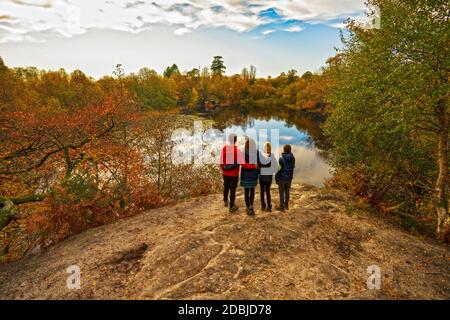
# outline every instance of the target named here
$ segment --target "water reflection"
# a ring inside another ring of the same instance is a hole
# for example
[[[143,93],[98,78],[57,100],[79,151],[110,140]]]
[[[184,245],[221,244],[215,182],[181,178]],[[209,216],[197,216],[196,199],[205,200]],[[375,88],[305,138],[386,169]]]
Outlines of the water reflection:
[[[304,183],[313,185],[321,187],[326,179],[331,178],[331,168],[321,156],[318,152],[317,148],[309,148],[303,145],[293,145],[293,152],[296,159],[296,167],[294,175],[294,182],[300,183]]]
[[[281,110],[272,109],[270,110],[254,107],[247,107],[243,108],[230,108],[205,114],[205,116],[214,120],[217,128],[223,131],[228,130],[246,131],[250,129],[254,129],[258,132],[262,129],[266,129],[270,140],[270,129],[279,129],[280,155],[283,144],[291,144],[293,148],[293,152],[296,158],[296,169],[294,177],[294,182],[311,184],[317,186],[323,186],[324,181],[330,177],[332,169],[324,158],[323,151],[327,148],[328,144],[320,128],[323,118],[320,114],[305,114],[298,111],[285,108]],[[264,141],[264,137],[259,136],[260,148]]]

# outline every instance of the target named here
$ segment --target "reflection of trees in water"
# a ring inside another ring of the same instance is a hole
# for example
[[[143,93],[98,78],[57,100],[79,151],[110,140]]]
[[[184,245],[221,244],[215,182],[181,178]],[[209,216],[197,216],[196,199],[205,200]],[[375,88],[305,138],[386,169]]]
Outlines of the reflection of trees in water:
[[[269,108],[254,106],[247,106],[243,107],[229,107],[222,109],[209,112],[204,115],[214,120],[216,128],[222,130],[232,125],[241,126],[244,130],[254,125],[254,119],[268,121],[272,119],[286,122],[287,127],[295,127],[300,130],[305,130],[309,136],[308,144],[313,144],[322,150],[328,149],[329,144],[326,140],[320,127],[325,119],[323,115],[318,113],[308,113],[297,110],[289,109],[285,107],[277,107]]]

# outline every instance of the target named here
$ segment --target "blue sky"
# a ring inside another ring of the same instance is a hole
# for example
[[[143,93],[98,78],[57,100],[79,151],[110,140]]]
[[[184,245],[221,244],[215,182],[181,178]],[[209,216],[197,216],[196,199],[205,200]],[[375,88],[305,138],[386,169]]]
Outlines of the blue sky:
[[[127,72],[135,72],[145,65],[160,72],[167,66],[176,63],[182,71],[198,67],[209,66],[213,55],[223,55],[228,74],[239,73],[244,66],[256,65],[258,76],[275,76],[290,69],[317,71],[334,52],[333,48],[340,45],[339,28],[347,17],[361,19],[364,15],[364,0],[251,0],[247,1],[237,0],[157,0],[153,1],[137,0],[0,0],[0,54],[8,66],[35,66],[45,69],[58,69],[62,67],[69,71],[80,69],[94,77],[110,74],[117,63],[123,64]]]

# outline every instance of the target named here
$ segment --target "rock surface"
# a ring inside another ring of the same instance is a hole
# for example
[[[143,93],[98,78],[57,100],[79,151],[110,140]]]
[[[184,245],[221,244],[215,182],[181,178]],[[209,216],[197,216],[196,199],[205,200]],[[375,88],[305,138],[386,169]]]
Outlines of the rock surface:
[[[342,192],[295,184],[292,189],[292,203],[289,211],[268,213],[257,210],[255,218],[244,214],[242,189],[238,191],[238,203],[241,207],[237,214],[229,214],[218,194],[192,199],[151,211],[104,226],[86,231],[48,249],[17,262],[0,265],[0,298],[7,299],[280,299],[450,299],[450,251],[448,247],[433,241],[415,237],[375,216],[363,213],[349,216],[345,208],[353,200]],[[377,265],[381,272],[381,290],[367,290],[368,266]],[[66,271],[72,264],[81,268],[81,289],[67,289],[66,282],[69,275]],[[273,190],[272,194],[276,199],[277,191]]]

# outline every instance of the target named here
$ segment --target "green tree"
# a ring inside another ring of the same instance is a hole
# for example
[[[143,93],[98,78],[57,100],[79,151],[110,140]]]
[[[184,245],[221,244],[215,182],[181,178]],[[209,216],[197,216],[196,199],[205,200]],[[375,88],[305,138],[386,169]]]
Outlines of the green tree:
[[[7,69],[7,67],[4,63],[3,59],[0,57],[0,72],[5,72]]]
[[[137,76],[130,76],[129,79],[130,86],[132,86],[131,90],[135,93],[138,98],[138,100],[144,109],[149,110],[166,110],[175,107],[177,104],[177,98],[178,94],[176,85],[174,80],[165,78],[157,74],[156,71],[147,68],[143,68],[139,71]]]
[[[165,78],[169,78],[173,75],[179,75],[180,73],[178,66],[176,64],[172,64],[174,65],[168,67],[164,70],[163,74]]]
[[[255,82],[256,78],[256,67],[252,65],[250,65],[250,69],[249,74],[250,83],[253,84]]]
[[[242,69],[241,74],[242,78],[247,81],[251,80],[250,79],[250,75],[249,71],[247,67],[246,67]]]
[[[298,79],[297,70],[296,70],[293,69],[289,70],[287,75],[288,83],[290,84],[294,82]]]
[[[187,72],[187,77],[193,80],[195,80],[199,78],[200,76],[200,68],[193,68],[192,70]]]
[[[222,76],[224,73],[226,69],[225,65],[224,64],[223,57],[221,56],[214,56],[212,64],[210,68],[213,75],[214,76]]]
[[[354,168],[361,170],[367,194],[371,193],[371,199],[393,198],[410,204],[416,195],[424,193],[433,198],[439,237],[448,239],[450,223],[448,204],[448,158],[449,110],[448,99],[449,85],[448,81],[450,56],[448,42],[448,23],[450,15],[450,8],[447,0],[413,0],[402,2],[395,0],[370,0],[369,4],[377,6],[381,9],[381,29],[369,29],[352,21],[348,23],[349,35],[344,39],[344,48],[338,56],[329,61],[332,83],[328,98],[333,108],[325,126],[326,133],[333,141],[332,157],[337,169]],[[407,211],[404,205],[402,211]]]
[[[301,78],[307,80],[312,78],[313,77],[313,73],[309,71],[306,71],[302,76]]]

